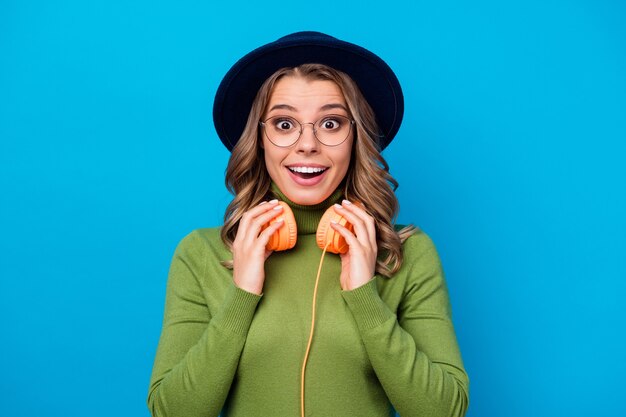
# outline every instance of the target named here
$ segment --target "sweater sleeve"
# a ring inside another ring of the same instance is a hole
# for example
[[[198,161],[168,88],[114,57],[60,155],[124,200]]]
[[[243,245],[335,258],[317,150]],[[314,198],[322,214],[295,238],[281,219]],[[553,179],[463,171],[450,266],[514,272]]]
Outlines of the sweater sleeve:
[[[409,239],[405,244],[405,264],[399,273],[407,273],[406,287],[396,316],[382,300],[377,289],[377,277],[366,284],[350,291],[343,291],[342,295],[352,312],[362,337],[363,342],[375,372],[393,406],[401,417],[429,416],[434,417],[460,417],[465,415],[469,404],[469,379],[464,369],[451,318],[451,310],[443,271],[433,242],[422,233]]]
[[[153,417],[179,416],[190,417],[218,416],[228,394],[254,313],[261,296],[244,291],[231,282],[219,309],[211,314],[203,294],[200,282],[211,284],[211,277],[205,277],[206,265],[212,253],[208,251],[206,242],[195,230],[180,242],[174,254],[168,277],[163,325],[152,373],[147,403]]]

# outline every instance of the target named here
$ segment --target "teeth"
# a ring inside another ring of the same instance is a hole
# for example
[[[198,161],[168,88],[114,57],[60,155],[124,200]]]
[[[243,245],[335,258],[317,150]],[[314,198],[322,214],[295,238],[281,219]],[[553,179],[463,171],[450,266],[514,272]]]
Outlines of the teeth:
[[[291,170],[295,172],[304,173],[318,173],[326,170],[326,168],[308,167],[287,167]]]

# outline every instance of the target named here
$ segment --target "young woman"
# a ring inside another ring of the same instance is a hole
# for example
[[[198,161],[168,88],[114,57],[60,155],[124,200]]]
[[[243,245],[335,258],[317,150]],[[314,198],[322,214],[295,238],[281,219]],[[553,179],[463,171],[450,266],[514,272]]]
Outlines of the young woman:
[[[148,404],[153,416],[359,416],[441,416],[463,416],[468,408],[469,383],[455,337],[445,281],[435,247],[427,235],[413,227],[394,226],[398,205],[394,192],[396,185],[380,152],[393,139],[401,123],[403,108],[402,92],[394,73],[379,57],[360,47],[317,32],[298,32],[258,48],[240,59],[224,78],[215,97],[214,120],[219,137],[232,153],[226,173],[226,185],[234,195],[221,228],[197,229],[181,240],[173,257],[168,282],[163,327],[151,379]],[[270,242],[283,231],[291,231],[292,249],[273,251]],[[317,239],[335,232],[335,241],[344,240],[343,253],[326,253],[333,248]],[[334,215],[334,221],[319,220]]]

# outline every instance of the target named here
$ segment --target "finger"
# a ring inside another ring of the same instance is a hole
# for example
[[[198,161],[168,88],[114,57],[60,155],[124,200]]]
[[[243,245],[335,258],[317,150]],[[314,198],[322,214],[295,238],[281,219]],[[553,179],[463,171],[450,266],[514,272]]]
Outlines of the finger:
[[[252,208],[246,211],[242,217],[242,221],[244,217],[248,219],[253,219],[261,214],[266,212],[270,210],[274,207],[278,205],[278,200],[275,199],[268,202],[264,201]]]
[[[347,228],[336,222],[331,221],[330,226],[342,235],[351,249],[360,246],[360,243],[355,235],[351,232]]]
[[[354,213],[359,216],[363,220],[368,232],[371,244],[376,246],[376,225],[374,217],[369,214],[361,205],[360,203],[352,203],[347,200],[343,200],[342,205],[345,209],[350,211]]]
[[[281,205],[270,203],[255,207],[244,214],[240,223],[240,227],[239,228],[245,236],[251,236],[251,238],[256,238],[261,230],[262,226],[281,213],[283,209]]]
[[[259,215],[251,221],[251,226],[258,230],[256,235],[257,237],[260,231],[262,227],[268,223],[273,219],[283,213],[284,210],[282,206],[278,205],[269,210],[266,212]]]
[[[260,233],[258,237],[258,242],[264,246],[266,246],[269,241],[271,237],[279,228],[283,226],[284,222],[284,218],[279,218],[273,223]]]
[[[269,236],[281,226],[284,221],[278,222],[278,224],[275,222],[270,224],[271,219],[281,214],[282,208],[273,210],[258,217],[248,225],[248,229],[244,231],[244,240],[247,246],[251,248],[255,247],[262,242],[263,246],[267,244],[267,241],[260,242],[259,240],[264,232],[268,230],[272,231],[272,233],[266,233],[268,236],[267,240],[269,240]],[[266,224],[269,224],[267,228],[263,229]]]
[[[360,241],[364,243],[371,244],[370,234],[364,221],[359,216],[354,213],[350,211],[345,207],[340,205],[335,205],[335,211],[347,220],[354,228],[356,236]]]

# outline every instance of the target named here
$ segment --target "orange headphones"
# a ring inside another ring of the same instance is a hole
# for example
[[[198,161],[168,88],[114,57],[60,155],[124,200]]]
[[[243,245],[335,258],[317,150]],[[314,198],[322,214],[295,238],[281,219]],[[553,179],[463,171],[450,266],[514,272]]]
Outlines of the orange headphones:
[[[304,386],[306,365],[312,340],[315,322],[315,313],[317,290],[320,275],[324,256],[327,251],[338,254],[342,254],[347,252],[349,247],[343,236],[330,227],[331,222],[335,222],[347,228],[350,232],[354,232],[353,226],[342,216],[335,212],[334,208],[330,207],[324,214],[321,219],[317,229],[316,236],[317,245],[323,250],[317,274],[314,290],[312,308],[312,319],[310,335],[302,366],[301,381],[301,417],[305,416],[304,409]],[[284,223],[272,236],[266,246],[266,250],[279,251],[287,250],[295,247],[297,236],[297,228],[295,218],[291,209],[284,201],[277,202],[283,207],[283,211],[282,216]],[[277,220],[275,217],[262,228],[264,230]]]
[[[333,221],[345,227],[353,233],[353,227],[346,219],[334,211],[332,206],[323,215],[318,226],[316,237],[317,244],[320,249],[325,249],[329,252],[341,254],[348,252],[348,245],[343,237],[329,226]],[[282,200],[277,203],[283,207],[283,214],[284,224],[272,236],[266,246],[267,250],[278,251],[288,250],[294,247],[297,239],[297,228],[295,218],[289,206]],[[263,230],[276,221],[276,217],[264,226]]]

